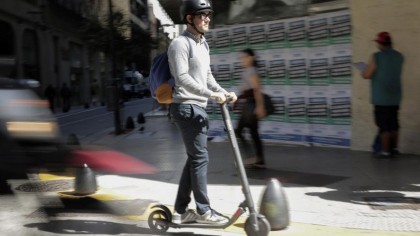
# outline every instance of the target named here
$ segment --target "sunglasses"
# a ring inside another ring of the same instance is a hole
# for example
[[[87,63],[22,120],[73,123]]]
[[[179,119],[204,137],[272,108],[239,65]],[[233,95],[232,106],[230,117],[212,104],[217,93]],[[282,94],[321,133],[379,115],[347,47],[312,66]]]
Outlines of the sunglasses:
[[[204,20],[211,17],[212,16],[212,12],[207,13],[203,12],[200,12],[193,15],[200,16],[200,19],[203,20]]]

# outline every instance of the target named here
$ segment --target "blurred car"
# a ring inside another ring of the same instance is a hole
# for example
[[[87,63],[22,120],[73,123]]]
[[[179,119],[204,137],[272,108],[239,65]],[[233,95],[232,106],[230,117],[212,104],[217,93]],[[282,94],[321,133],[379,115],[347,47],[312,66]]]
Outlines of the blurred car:
[[[148,85],[148,81],[139,71],[135,71],[127,70],[124,73],[124,80],[123,84],[124,92],[124,98],[127,100],[131,98],[141,98],[150,96],[150,93]]]
[[[0,181],[9,178],[15,178],[26,177],[26,174],[40,167],[44,167],[61,166],[66,165],[69,152],[61,136],[56,119],[48,108],[48,102],[39,98],[33,90],[33,82],[29,85],[17,80],[6,78],[0,78]]]
[[[140,84],[141,84],[141,90],[143,97],[150,97],[151,95],[149,87],[150,88],[149,76],[145,77],[144,77]]]

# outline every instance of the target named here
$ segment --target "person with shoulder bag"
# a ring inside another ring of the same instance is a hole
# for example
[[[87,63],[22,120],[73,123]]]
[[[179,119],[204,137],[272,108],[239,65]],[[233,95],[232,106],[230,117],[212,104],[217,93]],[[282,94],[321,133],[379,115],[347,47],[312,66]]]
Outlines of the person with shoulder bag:
[[[266,106],[269,101],[265,101],[261,87],[260,78],[257,71],[257,66],[256,57],[254,51],[248,48],[243,50],[240,57],[243,68],[244,68],[242,76],[241,94],[237,97],[240,104],[241,114],[235,132],[245,148],[247,148],[247,143],[243,135],[244,128],[249,128],[254,145],[256,154],[255,158],[248,158],[245,162],[245,168],[265,168],[265,163],[262,140],[261,140],[258,129],[258,123],[260,119],[264,118],[267,114]]]

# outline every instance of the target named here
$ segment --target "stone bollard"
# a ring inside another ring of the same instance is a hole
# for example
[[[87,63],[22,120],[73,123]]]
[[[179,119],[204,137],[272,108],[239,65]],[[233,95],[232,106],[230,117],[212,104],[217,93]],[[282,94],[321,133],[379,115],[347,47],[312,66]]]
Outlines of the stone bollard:
[[[269,222],[271,226],[271,230],[281,230],[286,228],[290,223],[289,211],[287,199],[284,191],[281,184],[277,179],[271,178],[268,183],[263,194],[261,201],[260,209],[260,213],[266,217]]]
[[[96,177],[94,173],[87,165],[86,163],[82,168],[78,168],[76,171],[76,175],[74,185],[74,194],[77,195],[87,195],[94,194],[97,190],[97,184]]]
[[[79,140],[75,134],[73,133],[69,135],[67,139],[67,144],[69,145],[80,146],[80,144]]]
[[[125,129],[130,130],[134,129],[135,127],[133,119],[131,116],[128,116],[126,120],[125,127]]]
[[[141,111],[138,115],[137,119],[137,123],[140,124],[144,124],[146,121],[143,113]]]
[[[145,123],[146,121],[143,113],[141,111],[138,115],[137,119],[137,123],[141,125]],[[139,129],[139,131],[144,131],[145,127],[144,129],[144,126],[141,126]]]

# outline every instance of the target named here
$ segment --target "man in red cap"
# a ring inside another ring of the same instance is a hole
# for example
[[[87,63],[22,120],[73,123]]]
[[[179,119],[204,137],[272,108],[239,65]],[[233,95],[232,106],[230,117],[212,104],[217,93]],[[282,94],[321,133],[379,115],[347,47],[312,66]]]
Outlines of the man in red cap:
[[[401,76],[404,59],[403,55],[392,47],[392,40],[390,34],[387,32],[381,32],[377,34],[375,41],[379,50],[380,51],[373,54],[370,59],[366,69],[362,73],[363,78],[371,80],[371,102],[374,106],[374,112],[375,122],[379,129],[379,133],[382,150],[376,157],[381,158],[389,158],[399,153],[398,150],[398,138],[399,128],[398,113],[402,95]]]

